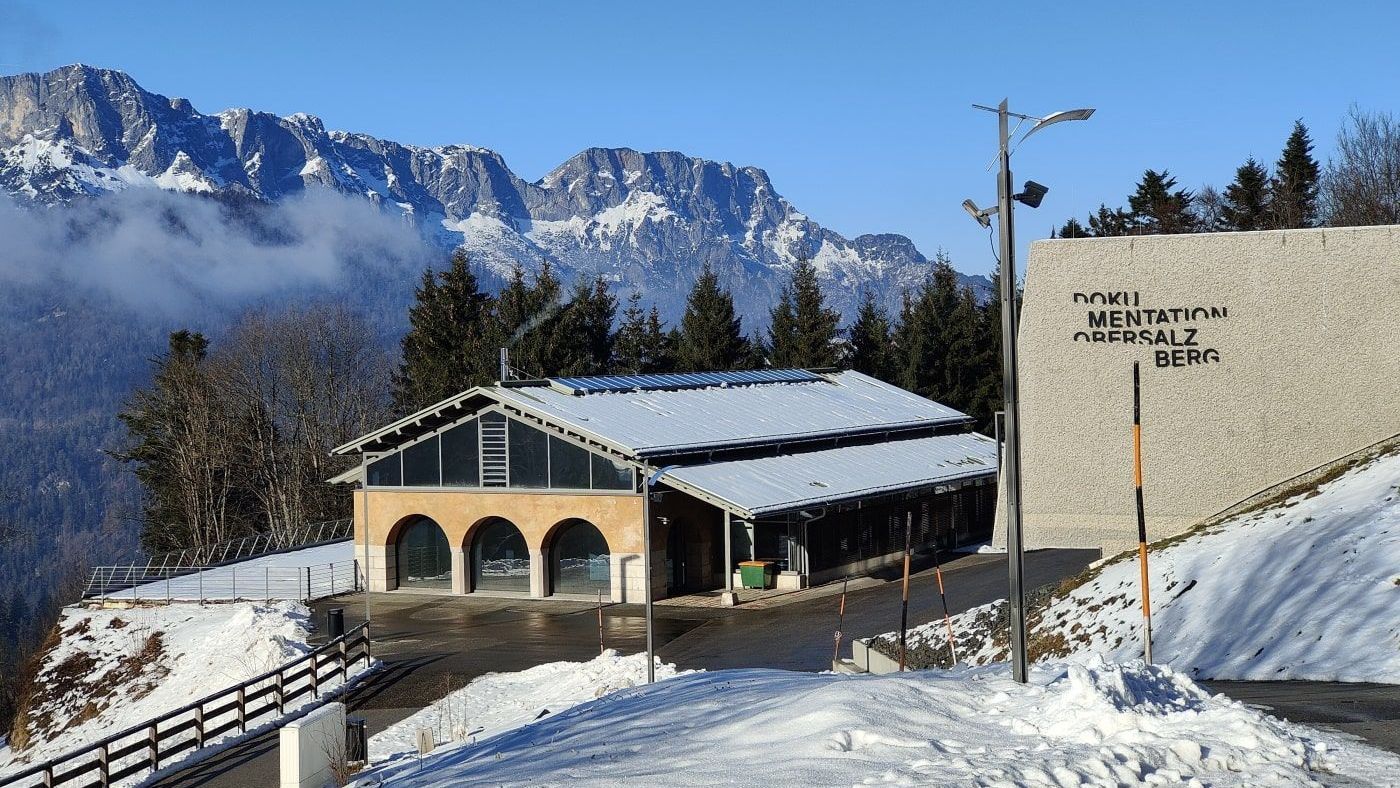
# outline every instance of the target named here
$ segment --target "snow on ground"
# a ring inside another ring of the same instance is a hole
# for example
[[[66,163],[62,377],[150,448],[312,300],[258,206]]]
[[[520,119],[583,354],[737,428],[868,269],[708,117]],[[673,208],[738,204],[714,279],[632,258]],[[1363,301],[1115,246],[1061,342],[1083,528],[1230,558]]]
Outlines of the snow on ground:
[[[1269,506],[1152,547],[1150,557],[1154,660],[1202,678],[1255,680],[1290,679],[1400,683],[1400,451],[1362,462],[1330,482]],[[1030,646],[1033,657],[1084,661],[1099,653],[1116,662],[1142,655],[1138,563],[1135,553],[1097,568],[1086,582],[1066,594],[1057,593],[1039,611],[1032,604]],[[959,657],[975,665],[1007,659],[1003,601],[955,616]],[[941,618],[911,632],[913,664],[934,664],[946,653],[944,625]]]
[[[1030,684],[1018,685],[1002,667],[865,676],[760,670],[731,670],[681,676],[650,686],[618,691],[482,741],[431,754],[419,769],[416,757],[400,759],[361,773],[357,786],[554,785],[582,786],[839,785],[1153,785],[1230,786],[1368,784],[1378,776],[1400,774],[1400,759],[1343,737],[1277,720],[1222,696],[1211,696],[1187,677],[1164,667],[1098,664],[1035,666]]]
[[[301,600],[318,598],[353,590],[355,583],[354,544],[349,540],[253,558],[199,572],[144,584],[130,589],[105,594],[106,599],[192,600],[277,599]]]
[[[308,610],[293,602],[243,603],[207,605],[179,604],[123,609],[66,608],[57,626],[61,636],[44,655],[37,681],[39,690],[27,710],[25,729],[30,741],[21,750],[0,749],[0,775],[68,752],[266,672],[307,652]],[[338,679],[322,683],[326,690],[338,684]],[[211,726],[222,718],[206,720]],[[249,720],[251,726],[266,720]]]
[[[430,706],[372,737],[369,742],[371,761],[380,761],[393,756],[416,752],[416,731],[421,728],[431,729],[438,744],[483,739],[528,723],[545,716],[554,715],[612,692],[645,684],[645,654],[622,656],[612,649],[587,663],[558,662],[541,665],[519,672],[489,674],[476,679]],[[655,671],[658,680],[691,673],[658,661]]]

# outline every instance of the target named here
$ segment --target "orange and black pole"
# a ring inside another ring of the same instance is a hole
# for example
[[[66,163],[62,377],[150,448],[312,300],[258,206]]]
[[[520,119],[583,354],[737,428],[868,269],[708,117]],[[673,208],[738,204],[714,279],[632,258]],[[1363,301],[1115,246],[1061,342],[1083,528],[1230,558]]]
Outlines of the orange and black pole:
[[[954,635],[945,593],[941,571],[941,563],[938,558],[938,544],[935,536],[933,553],[937,584],[945,618],[945,624],[950,651],[951,666],[956,666],[958,660],[955,648]]]
[[[907,616],[908,610],[910,570],[912,530],[912,511],[906,514],[906,535],[903,564],[902,608],[901,613],[899,649],[899,672],[905,671],[906,655]]]
[[[842,589],[838,613],[838,625],[835,632],[835,642],[832,661],[834,670],[839,657],[840,649],[843,636],[844,615],[844,611],[846,604],[846,595],[849,578],[848,575],[843,581]]]
[[[1152,638],[1148,558],[1142,480],[1140,376],[1139,363],[1135,361],[1133,367],[1133,457],[1136,500],[1136,512],[1139,542],[1139,554],[1142,607],[1144,620],[1144,656],[1147,663],[1152,663]]]

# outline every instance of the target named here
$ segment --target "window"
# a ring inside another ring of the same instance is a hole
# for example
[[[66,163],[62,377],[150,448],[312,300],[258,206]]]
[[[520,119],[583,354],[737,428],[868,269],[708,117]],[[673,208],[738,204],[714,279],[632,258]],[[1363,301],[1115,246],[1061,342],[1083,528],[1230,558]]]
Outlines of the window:
[[[549,486],[548,464],[549,460],[548,435],[520,422],[511,420],[508,426],[508,453],[509,487],[544,488]]]
[[[590,452],[554,436],[549,436],[549,454],[550,486],[554,488],[577,489],[590,489]]]
[[[397,452],[369,464],[367,474],[369,486],[400,486],[402,477],[401,472],[401,456]]]
[[[597,454],[591,454],[591,488],[597,490],[614,490],[631,491],[635,490],[635,483],[632,469],[624,464],[614,462],[608,458]]]
[[[445,431],[441,437],[442,485],[472,487],[479,486],[479,470],[478,429],[476,420],[472,420]]]
[[[473,590],[483,590],[530,592],[530,557],[523,535],[511,522],[503,519],[496,519],[482,526],[474,538],[472,546],[472,568],[474,581]]]
[[[441,482],[439,462],[439,438],[435,435],[403,449],[403,482],[405,486],[439,486]]]
[[[405,528],[398,541],[396,551],[398,583],[400,587],[410,587],[450,589],[452,584],[451,569],[451,552],[446,538],[440,527],[430,518],[422,518]]]
[[[605,596],[610,595],[610,568],[611,558],[606,540],[595,526],[585,520],[573,520],[562,527],[554,543],[552,554],[553,593],[582,594],[594,596],[601,590]]]

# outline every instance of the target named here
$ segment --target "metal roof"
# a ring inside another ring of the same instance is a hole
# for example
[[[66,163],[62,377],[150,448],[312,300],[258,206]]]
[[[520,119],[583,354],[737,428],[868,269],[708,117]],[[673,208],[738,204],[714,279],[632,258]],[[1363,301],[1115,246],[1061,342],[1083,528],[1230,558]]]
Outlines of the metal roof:
[[[545,421],[596,438],[638,458],[653,456],[966,423],[966,414],[860,373],[846,371],[815,376],[812,381],[724,387],[606,392],[577,395],[549,386],[491,388],[491,396]]]
[[[988,475],[997,471],[997,446],[992,438],[974,433],[918,438],[753,459],[729,461],[668,469],[659,475],[659,480],[685,492],[696,494],[747,519],[878,495],[917,490],[957,480]]]
[[[677,373],[551,378],[550,383],[574,394],[583,394],[645,390],[673,390],[772,383],[815,382],[823,379],[817,374],[803,369],[759,369],[749,370],[685,373]]]
[[[831,372],[779,371],[794,377],[801,372],[811,377],[804,381],[712,385],[702,388],[629,389],[576,393],[562,381],[599,379],[562,379],[474,388],[335,448],[334,454],[387,450],[496,402],[556,427],[590,439],[634,459],[702,451],[963,424],[971,419],[961,412],[855,371]]]

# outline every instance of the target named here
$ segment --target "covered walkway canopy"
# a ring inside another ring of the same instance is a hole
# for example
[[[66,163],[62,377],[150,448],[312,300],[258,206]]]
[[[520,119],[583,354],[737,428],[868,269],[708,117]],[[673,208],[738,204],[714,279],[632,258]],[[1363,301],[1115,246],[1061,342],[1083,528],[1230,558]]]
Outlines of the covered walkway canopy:
[[[862,498],[921,491],[962,479],[986,476],[997,471],[997,446],[992,439],[977,433],[943,435],[790,454],[666,469],[659,480],[747,520]]]

